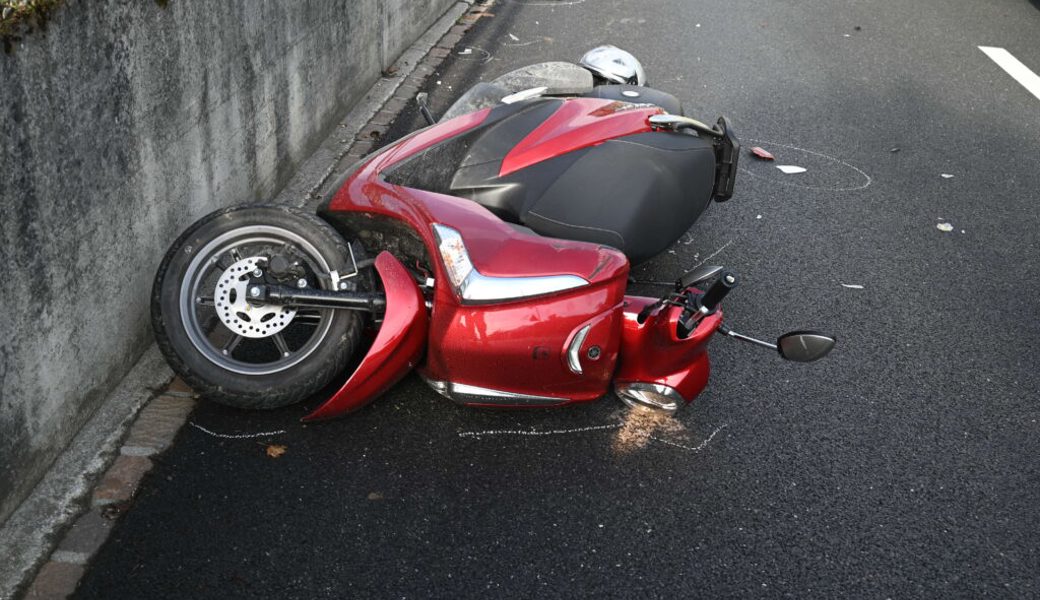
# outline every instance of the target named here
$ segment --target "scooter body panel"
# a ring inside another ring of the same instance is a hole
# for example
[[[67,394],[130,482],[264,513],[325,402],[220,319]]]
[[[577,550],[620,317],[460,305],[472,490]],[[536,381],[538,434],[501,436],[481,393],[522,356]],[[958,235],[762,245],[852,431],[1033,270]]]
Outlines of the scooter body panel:
[[[708,343],[722,321],[722,312],[718,311],[703,318],[691,334],[685,338],[678,337],[678,328],[681,309],[674,306],[667,306],[640,323],[638,317],[641,309],[657,301],[651,298],[628,296],[625,301],[619,366],[614,379],[617,384],[639,382],[665,385],[674,389],[689,403],[706,387],[710,372],[707,350]]]
[[[375,266],[386,293],[386,310],[382,324],[370,349],[351,377],[332,397],[302,420],[307,421],[323,420],[343,415],[363,407],[388,389],[413,368],[417,363],[425,349],[428,329],[428,319],[423,296],[412,277],[399,261],[387,252],[383,252],[376,258]]]
[[[507,224],[480,204],[458,197],[386,182],[382,173],[423,153],[426,149],[481,126],[491,113],[490,109],[457,118],[418,132],[363,161],[319,211],[328,221],[349,221],[348,229],[361,230],[378,221],[392,221],[421,244],[435,289],[428,292],[429,335],[415,335],[425,344],[426,360],[417,369],[435,389],[461,403],[480,406],[546,406],[593,400],[606,394],[616,373],[636,381],[664,382],[691,399],[705,385],[708,369],[704,348],[710,335],[704,327],[720,318],[710,316],[688,340],[669,338],[665,326],[633,326],[632,301],[624,296],[630,264],[621,251],[598,244],[532,235]],[[573,108],[548,121],[512,152],[511,168],[570,151],[599,139],[645,130],[647,116],[660,111],[594,99],[569,101]],[[460,232],[474,267],[483,275],[498,277],[573,275],[585,279],[589,284],[549,295],[479,304],[464,302],[454,289],[440,255],[433,224],[444,224]],[[352,388],[363,386],[363,378],[382,371],[377,360],[393,360],[397,367],[412,362],[383,353],[365,358],[366,373],[360,370],[329,403],[309,418],[320,418],[362,405],[369,399],[347,401]],[[384,390],[383,378],[366,388]],[[568,131],[577,131],[576,139],[567,139]],[[414,293],[409,306],[417,306]]]
[[[587,98],[569,100],[558,110],[511,150],[503,159],[499,175],[504,176],[545,160],[604,142],[609,139],[652,131],[647,118],[664,112],[660,107],[649,105],[637,108],[633,103]]]
[[[531,406],[530,398],[557,398],[557,404],[594,400],[607,392],[615,368],[620,344],[621,304],[625,281],[622,277],[597,286],[588,286],[550,297],[495,305],[467,306],[455,303],[443,303],[435,306],[431,319],[430,342],[425,363],[419,370],[428,380],[494,390],[502,396],[495,404],[499,406]],[[488,405],[486,400],[451,397],[462,404]],[[573,353],[578,369],[570,367],[568,353]],[[580,332],[587,327],[587,331],[579,338]]]

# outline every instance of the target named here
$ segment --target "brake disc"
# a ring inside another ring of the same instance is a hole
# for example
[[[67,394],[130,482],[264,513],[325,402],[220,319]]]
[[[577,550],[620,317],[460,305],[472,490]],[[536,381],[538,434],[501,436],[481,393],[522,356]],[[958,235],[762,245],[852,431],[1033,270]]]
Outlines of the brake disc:
[[[252,274],[267,258],[260,256],[241,259],[236,262],[223,272],[216,285],[214,299],[217,315],[227,328],[238,335],[250,338],[262,338],[271,336],[281,331],[290,324],[296,314],[296,309],[280,305],[249,303],[249,285]]]

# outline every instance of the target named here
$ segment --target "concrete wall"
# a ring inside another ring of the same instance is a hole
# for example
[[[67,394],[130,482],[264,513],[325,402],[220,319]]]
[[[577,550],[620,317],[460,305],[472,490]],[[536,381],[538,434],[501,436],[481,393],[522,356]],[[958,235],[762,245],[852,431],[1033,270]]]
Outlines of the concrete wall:
[[[165,249],[188,223],[219,206],[271,197],[387,66],[449,7],[454,0],[171,0],[165,3],[142,0],[67,0],[44,34],[31,34],[9,55],[0,56],[0,420],[0,523],[7,517],[102,400],[152,341],[147,305],[152,278]]]

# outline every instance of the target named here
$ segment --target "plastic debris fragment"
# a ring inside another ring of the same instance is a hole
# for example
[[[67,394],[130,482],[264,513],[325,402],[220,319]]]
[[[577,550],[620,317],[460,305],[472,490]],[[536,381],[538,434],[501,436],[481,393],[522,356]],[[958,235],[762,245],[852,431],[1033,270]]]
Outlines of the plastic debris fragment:
[[[750,148],[751,153],[758,158],[764,160],[771,161],[775,159],[774,155],[762,148],[757,146]]]
[[[797,174],[806,172],[806,169],[802,167],[791,165],[778,165],[777,168],[781,171],[786,174]]]
[[[954,229],[951,223],[938,223],[936,228],[943,232],[950,232]]]

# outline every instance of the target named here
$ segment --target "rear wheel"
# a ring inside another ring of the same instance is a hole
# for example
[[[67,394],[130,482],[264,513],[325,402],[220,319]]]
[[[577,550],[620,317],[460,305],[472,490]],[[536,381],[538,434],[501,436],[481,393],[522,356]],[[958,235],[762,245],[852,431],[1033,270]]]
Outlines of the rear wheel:
[[[370,274],[357,274],[356,264],[364,259],[360,245],[351,246],[324,221],[309,212],[278,206],[245,206],[216,211],[195,223],[174,243],[161,264],[153,287],[152,320],[158,344],[173,369],[203,396],[223,404],[243,408],[268,409],[288,405],[315,393],[341,372],[358,347],[363,321],[362,314],[347,310],[297,308],[248,301],[248,283],[259,281],[299,287],[350,290],[371,289]]]

